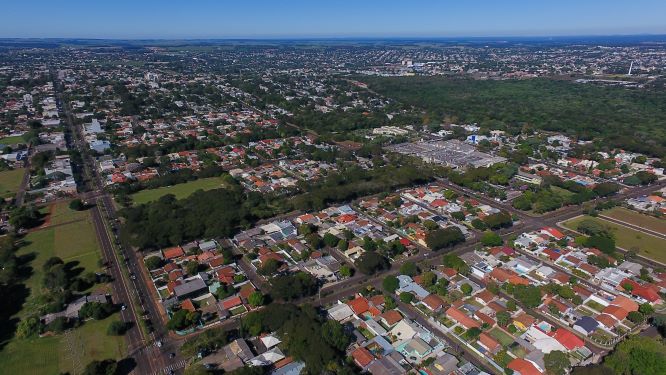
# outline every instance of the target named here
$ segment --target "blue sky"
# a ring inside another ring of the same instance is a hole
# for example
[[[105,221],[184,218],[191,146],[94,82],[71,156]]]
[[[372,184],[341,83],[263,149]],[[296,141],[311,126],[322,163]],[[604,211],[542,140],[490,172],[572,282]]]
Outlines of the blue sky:
[[[63,0],[6,0],[0,8],[0,37],[144,38],[251,38],[310,37],[391,37],[532,36],[631,34],[666,34],[666,1],[662,0],[441,0],[398,1],[388,0],[183,0]]]

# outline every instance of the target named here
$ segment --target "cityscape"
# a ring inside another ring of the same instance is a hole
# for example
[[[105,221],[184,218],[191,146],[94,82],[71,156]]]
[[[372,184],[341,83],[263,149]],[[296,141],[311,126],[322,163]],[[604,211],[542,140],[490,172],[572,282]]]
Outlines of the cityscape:
[[[562,19],[545,22],[543,28],[507,34],[502,22],[481,30],[427,34],[414,23],[403,36],[379,21],[368,22],[368,32],[346,35],[342,19],[338,38],[325,28],[330,19],[295,0],[281,8],[310,12],[322,29],[296,20],[268,35],[269,23],[250,35],[243,26],[222,25],[214,38],[191,38],[212,26],[183,23],[188,34],[145,34],[131,16],[123,35],[119,25],[85,29],[27,30],[8,17],[0,30],[0,290],[0,374],[178,374],[295,375],[299,374],[446,375],[508,374],[523,375],[666,374],[666,28],[583,33]],[[390,0],[383,11],[359,5],[358,13],[387,17],[401,9]],[[524,20],[535,16],[512,1],[506,6]],[[260,20],[272,8],[258,2],[252,6]],[[552,21],[571,31],[550,34]],[[455,5],[464,19],[476,9]],[[104,11],[98,4],[84,13],[101,16]],[[25,11],[13,4],[7,15]],[[67,17],[43,26],[65,25]]]

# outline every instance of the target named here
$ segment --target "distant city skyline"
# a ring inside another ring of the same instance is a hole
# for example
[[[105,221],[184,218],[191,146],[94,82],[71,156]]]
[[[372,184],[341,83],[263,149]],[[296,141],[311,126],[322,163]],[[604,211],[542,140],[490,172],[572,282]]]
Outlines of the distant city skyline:
[[[653,0],[618,1],[614,0],[578,0],[542,1],[510,0],[502,1],[476,0],[460,2],[425,0],[415,3],[392,0],[361,0],[317,1],[295,0],[278,1],[254,0],[231,2],[204,0],[194,2],[145,0],[141,1],[120,0],[111,2],[28,0],[3,4],[0,26],[0,38],[99,38],[122,39],[271,38],[428,37],[480,37],[666,34],[666,2]]]

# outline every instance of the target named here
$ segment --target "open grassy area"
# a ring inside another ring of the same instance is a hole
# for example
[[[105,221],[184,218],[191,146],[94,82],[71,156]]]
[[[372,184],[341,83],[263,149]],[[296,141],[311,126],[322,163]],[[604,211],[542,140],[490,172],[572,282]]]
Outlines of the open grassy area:
[[[25,316],[37,311],[39,307],[39,298],[43,292],[42,287],[42,265],[51,257],[56,256],[61,257],[65,262],[78,261],[77,267],[84,267],[84,272],[97,270],[100,253],[90,217],[86,215],[86,220],[54,227],[42,229],[28,233],[23,240],[25,244],[16,252],[18,256],[33,256],[29,264],[33,271],[31,276],[24,282],[30,293],[19,316]]]
[[[119,320],[119,315],[115,314],[103,321],[87,321],[80,327],[72,331],[69,337],[65,334],[51,337],[35,338],[26,340],[13,339],[0,352],[0,362],[2,366],[2,373],[10,374],[47,375],[69,372],[73,374],[78,373],[75,360],[80,360],[82,366],[95,359],[99,360],[109,358],[122,359],[126,354],[125,338],[121,337],[109,336],[106,333],[109,324],[114,320]]]
[[[0,197],[5,198],[9,198],[14,196],[18,191],[26,169],[20,168],[16,168],[18,169],[4,171],[0,172]]]
[[[2,366],[2,373],[23,374],[36,374],[79,373],[86,364],[94,359],[116,358],[121,360],[126,354],[126,343],[124,337],[107,336],[106,332],[110,323],[120,318],[118,313],[102,321],[87,321],[80,327],[73,330],[69,333],[56,336],[24,340],[15,338],[10,339],[0,351],[0,362]],[[28,257],[32,273],[25,283],[29,293],[16,316],[20,318],[39,312],[41,297],[46,292],[42,287],[42,267],[46,260],[53,256],[61,257],[66,262],[78,261],[77,267],[83,268],[85,272],[99,270],[98,261],[100,253],[90,215],[87,211],[77,212],[69,210],[67,203],[59,203],[53,209],[56,221],[62,223],[80,219],[72,223],[39,229],[29,233],[23,238],[23,243],[17,252],[18,256]],[[93,287],[103,289],[105,285]]]
[[[22,143],[26,143],[22,136],[11,136],[9,137],[0,138],[0,144],[7,145]]]
[[[514,339],[509,335],[500,329],[496,327],[494,328],[488,332],[488,334],[499,342],[502,346],[506,347],[514,342]]]
[[[624,226],[619,225],[603,219],[587,216],[583,216],[564,222],[563,225],[569,229],[576,230],[579,223],[584,220],[592,220],[608,228],[615,238],[616,246],[626,250],[634,249],[638,249],[638,253],[643,256],[659,262],[666,263],[666,240],[657,237],[646,233],[637,231]]]
[[[85,219],[89,217],[89,214],[86,210],[82,211],[76,211],[69,208],[69,202],[57,202],[51,206],[50,211],[51,215],[49,220],[51,225],[55,225]]]
[[[656,217],[647,215],[622,207],[616,207],[602,212],[601,214],[606,216],[632,224],[653,231],[664,234],[666,234],[666,219]]]
[[[174,194],[177,199],[185,198],[197,190],[210,190],[223,187],[223,177],[209,177],[171,186],[154,189],[143,190],[136,193],[131,196],[135,204],[139,204],[146,203],[157,200],[161,197],[168,194]]]

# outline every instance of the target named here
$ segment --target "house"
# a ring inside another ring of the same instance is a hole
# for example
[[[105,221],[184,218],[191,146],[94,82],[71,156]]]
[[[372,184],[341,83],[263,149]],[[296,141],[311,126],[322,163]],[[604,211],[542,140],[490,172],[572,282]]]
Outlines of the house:
[[[569,350],[573,350],[584,347],[584,341],[580,338],[568,330],[563,328],[558,328],[551,337],[555,338],[562,345]]]
[[[447,317],[458,323],[464,327],[464,328],[469,329],[474,327],[479,328],[481,325],[481,323],[471,318],[464,313],[458,309],[454,307],[450,307],[446,312]]]
[[[165,249],[162,251],[164,259],[170,260],[178,258],[184,256],[184,251],[182,247],[178,246],[174,247],[173,247]]]
[[[599,324],[596,320],[588,316],[584,316],[575,323],[573,329],[587,336],[593,332],[598,328]]]
[[[352,300],[347,302],[347,304],[351,308],[355,315],[360,316],[361,316],[368,311],[370,307],[368,301],[365,297],[359,295],[354,299]]]
[[[381,323],[388,327],[392,327],[404,318],[402,316],[397,310],[389,310],[379,315],[379,316]]]
[[[343,303],[339,303],[335,305],[327,310],[328,314],[330,318],[339,322],[345,321],[353,316],[354,312],[349,305]]]
[[[497,353],[502,347],[499,342],[498,342],[490,336],[484,332],[479,336],[479,337],[478,341],[479,345],[486,349],[489,352],[493,355]]]
[[[551,227],[545,227],[540,230],[540,233],[551,237],[558,241],[566,237],[564,234],[555,228]]]
[[[208,287],[202,278],[197,277],[190,280],[187,280],[183,283],[174,287],[174,293],[179,300],[183,300],[187,298],[193,298],[205,293],[208,292]]]
[[[523,312],[516,316],[513,320],[513,324],[518,328],[524,331],[528,329],[535,323],[535,319],[530,315],[524,312]]]
[[[442,352],[437,356],[432,364],[428,369],[428,371],[433,373],[433,375],[448,375],[454,372],[458,367],[459,360],[454,356],[446,352]]]
[[[403,375],[408,372],[401,366],[399,362],[395,360],[392,356],[384,356],[374,361],[368,366],[367,371],[373,375]]]
[[[371,363],[375,359],[373,355],[371,354],[369,350],[363,347],[359,347],[352,351],[351,355],[355,364],[362,369],[366,369]]]
[[[514,358],[506,367],[513,370],[515,375],[540,375],[544,374],[535,364],[530,361],[524,359],[518,358]]]
[[[430,294],[420,302],[430,310],[434,312],[438,311],[444,306],[445,302],[441,297],[435,294]]]
[[[419,363],[423,358],[433,352],[433,348],[427,344],[424,340],[419,337],[413,337],[402,344],[398,346],[397,351],[404,355],[408,361],[415,363]]]

